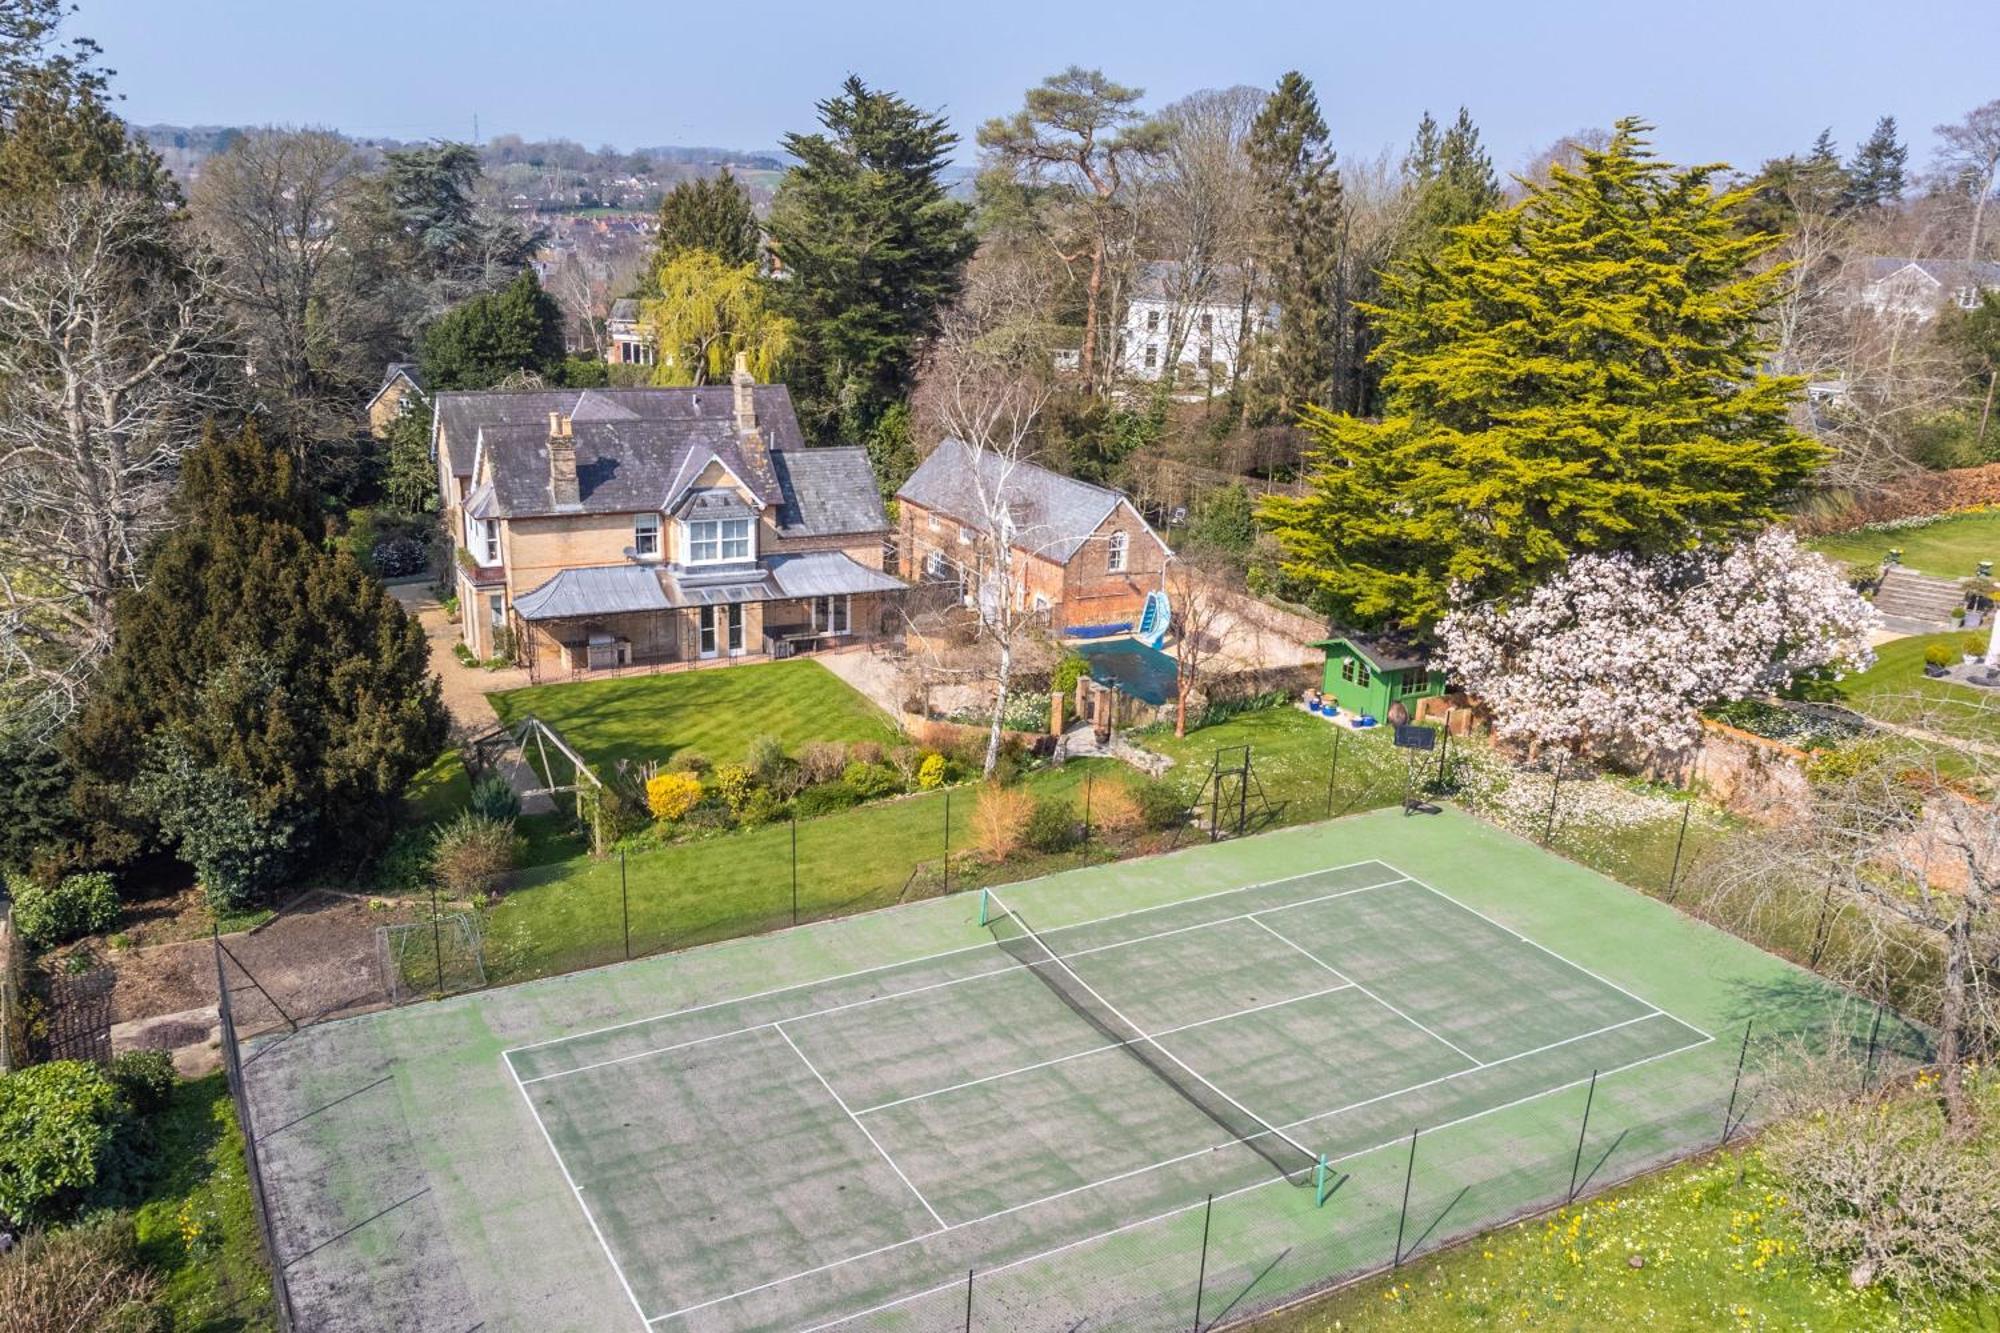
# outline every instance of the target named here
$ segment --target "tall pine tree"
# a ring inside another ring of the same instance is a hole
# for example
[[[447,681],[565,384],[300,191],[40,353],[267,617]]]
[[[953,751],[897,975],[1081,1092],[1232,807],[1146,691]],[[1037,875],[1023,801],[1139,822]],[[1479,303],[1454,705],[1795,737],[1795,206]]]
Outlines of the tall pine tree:
[[[1259,251],[1278,310],[1277,336],[1260,377],[1278,415],[1290,421],[1307,405],[1336,406],[1337,381],[1351,360],[1340,246],[1344,220],[1341,182],[1312,84],[1295,70],[1284,75],[1254,122],[1247,144],[1257,196]]]
[[[93,823],[93,859],[117,859],[157,842],[195,867],[213,902],[234,905],[271,891],[302,865],[354,864],[380,848],[392,829],[403,787],[440,752],[448,724],[422,629],[352,558],[322,549],[315,506],[299,487],[291,458],[247,430],[238,437],[213,436],[188,459],[177,504],[186,522],[151,555],[148,583],[119,603],[117,644],[98,689],[69,740],[79,775],[78,806]]]
[[[1461,106],[1452,125],[1440,133],[1434,120],[1426,112],[1404,163],[1406,186],[1413,196],[1410,213],[1397,246],[1397,259],[1408,261],[1432,255],[1446,241],[1452,229],[1474,221],[1498,206],[1502,197],[1499,182],[1469,111]]]
[[[1789,424],[1801,381],[1763,374],[1762,316],[1785,280],[1782,270],[1749,271],[1778,238],[1740,235],[1733,223],[1745,195],[1715,193],[1711,168],[1673,169],[1653,159],[1642,122],[1626,119],[1603,152],[1585,152],[1579,171],[1560,167],[1522,203],[1463,226],[1437,252],[1390,275],[1379,318],[1389,411],[1379,423],[1313,412],[1314,466],[1307,495],[1268,499],[1262,513],[1281,545],[1285,573],[1312,586],[1326,607],[1348,623],[1429,630],[1456,594],[1503,598],[1535,583],[1579,552],[1675,550],[1766,523],[1818,463],[1823,451]]]
[[[1899,202],[1906,186],[1907,147],[1899,141],[1895,117],[1886,115],[1877,120],[1873,131],[1859,147],[1847,169],[1848,183],[1846,202],[1850,208],[1868,210]]]
[[[655,295],[658,270],[689,250],[707,250],[732,269],[757,263],[762,236],[750,195],[726,168],[717,175],[679,182],[663,198],[659,209],[655,251],[641,295]]]
[[[804,428],[818,442],[872,443],[885,411],[909,395],[919,351],[941,308],[956,296],[974,244],[966,205],[950,197],[940,179],[958,139],[943,118],[850,76],[839,94],[817,104],[824,132],[786,135],[784,146],[798,161],[781,183],[768,220],[773,250],[787,278],[773,285],[779,312],[792,319],[797,332],[796,355],[787,374]]]

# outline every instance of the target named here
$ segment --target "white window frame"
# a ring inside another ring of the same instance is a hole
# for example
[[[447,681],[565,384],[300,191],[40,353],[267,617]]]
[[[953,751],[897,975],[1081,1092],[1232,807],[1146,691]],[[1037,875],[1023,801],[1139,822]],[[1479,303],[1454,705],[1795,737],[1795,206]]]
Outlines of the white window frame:
[[[644,560],[658,559],[661,551],[661,520],[658,514],[642,513],[635,516],[633,528],[635,557]]]
[[[754,559],[756,550],[754,519],[737,518],[689,520],[684,523],[686,552],[684,563],[691,566],[711,564],[740,563]],[[741,531],[732,535],[731,529],[740,526]],[[701,554],[702,548],[709,548],[710,554]]]
[[[810,601],[813,628],[816,634],[831,635],[851,635],[851,596],[846,594],[814,596]]]
[[[506,614],[505,597],[503,593],[488,594],[487,600],[489,613],[489,623],[492,628],[503,628],[507,625]]]
[[[501,540],[497,520],[473,520],[479,524],[480,555],[479,562],[484,567],[498,566],[502,559]]]
[[[1158,369],[1159,360],[1159,346],[1149,343],[1146,347],[1144,353],[1144,368],[1148,370]]]
[[[1107,571],[1113,573],[1125,572],[1127,568],[1129,541],[1129,535],[1122,531],[1114,531],[1109,537],[1107,549]]]
[[[941,522],[939,516],[934,512],[927,515],[927,522],[928,530],[934,533],[941,531]]]

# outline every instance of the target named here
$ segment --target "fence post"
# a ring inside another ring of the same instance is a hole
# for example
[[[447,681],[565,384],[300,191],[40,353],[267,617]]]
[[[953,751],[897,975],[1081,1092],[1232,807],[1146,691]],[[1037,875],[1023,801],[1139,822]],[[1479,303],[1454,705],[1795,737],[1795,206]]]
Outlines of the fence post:
[[[1554,819],[1556,814],[1560,785],[1563,772],[1566,767],[1566,754],[1559,759],[1553,775],[1550,803],[1546,817],[1542,845],[1547,848],[1552,837]]]
[[[1726,1145],[1733,1130],[1732,1122],[1742,1074],[1747,1058],[1747,1050],[1751,1032],[1752,1020],[1746,1020],[1745,1029],[1729,1100],[1726,1109],[1719,1146]]]
[[[621,915],[623,931],[623,947],[625,959],[629,961],[631,957],[630,944],[629,901],[625,852],[621,846],[619,854],[621,898]]]
[[[1692,801],[1684,802],[1683,815],[1672,860],[1665,901],[1671,904],[1676,900],[1678,868],[1681,863],[1684,843],[1691,815]]]
[[[791,891],[791,921],[795,927],[798,923],[798,821],[795,813],[790,820]]]
[[[1327,817],[1331,818],[1334,812],[1337,775],[1340,748],[1341,728],[1336,724],[1332,729],[1333,739],[1333,750],[1329,770],[1327,790]]]
[[[1446,757],[1449,751],[1450,734],[1448,728],[1448,710],[1445,723],[1439,730],[1439,757],[1436,784],[1441,793],[1445,788],[1446,782]]]
[[[1820,963],[1827,940],[1830,923],[1831,902],[1834,892],[1834,882],[1830,879],[1823,897],[1822,906],[1815,930],[1814,940],[1810,956],[1809,967],[1816,970]]]
[[[1239,813],[1236,836],[1242,837],[1247,827],[1247,792],[1252,770],[1252,759],[1251,748],[1246,745],[1243,752],[1243,760],[1239,777]]]
[[[1395,1253],[1392,1267],[1399,1268],[1403,1258],[1403,1242],[1407,1217],[1407,1211],[1412,1184],[1417,1141],[1419,1128],[1414,1126],[1411,1135],[1405,1186],[1403,1193],[1396,1240]]]
[[[1212,1193],[1207,1196],[1205,1207],[1203,1231],[1197,1284],[1193,1327],[1194,1333],[1200,1333],[1203,1290],[1205,1286],[1205,1272],[1214,1197]]]
[[[1877,1050],[1877,1042],[1882,1022],[1884,1006],[1878,1001],[1869,1039],[1867,1058],[1864,1072],[1863,1091],[1867,1091],[1871,1085]]]
[[[436,992],[442,996],[444,992],[442,967],[441,924],[436,884],[434,878],[431,884],[431,902],[434,944],[434,956],[436,971]]]
[[[971,1333],[972,1325],[973,1299],[973,1283],[976,1270],[969,1268],[966,1285],[966,1296],[964,1326],[965,1333]]]
[[[950,814],[950,791],[948,787],[944,790],[942,843],[943,857],[941,864],[941,893],[949,895]]]
[[[1083,841],[1088,842],[1090,837],[1091,825],[1091,802],[1094,773],[1087,772],[1084,797],[1083,816]]]
[[[1594,1099],[1594,1090],[1598,1072],[1594,1069],[1591,1076],[1573,1165],[1571,1182],[1568,1194],[1568,1201],[1573,1203],[1576,1197],[1581,1155],[1584,1148],[1589,1120]]]

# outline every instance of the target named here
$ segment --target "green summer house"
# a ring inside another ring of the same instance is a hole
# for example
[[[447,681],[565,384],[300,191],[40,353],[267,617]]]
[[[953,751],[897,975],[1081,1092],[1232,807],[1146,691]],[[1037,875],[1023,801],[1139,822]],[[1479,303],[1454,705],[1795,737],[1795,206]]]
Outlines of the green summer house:
[[[1414,715],[1420,700],[1445,693],[1444,673],[1427,668],[1425,654],[1412,642],[1393,635],[1338,635],[1309,645],[1325,651],[1322,693],[1345,712],[1385,720],[1390,704],[1400,699]]]

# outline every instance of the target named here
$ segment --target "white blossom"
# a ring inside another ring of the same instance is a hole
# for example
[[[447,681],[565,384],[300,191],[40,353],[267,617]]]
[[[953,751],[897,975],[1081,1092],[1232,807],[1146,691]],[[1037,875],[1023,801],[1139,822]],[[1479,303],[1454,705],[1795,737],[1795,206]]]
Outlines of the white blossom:
[[[1866,639],[1880,618],[1831,562],[1802,548],[1788,529],[1774,528],[1735,545],[1643,559],[1623,554],[1576,556],[1563,572],[1510,605],[1496,602],[1459,606],[1440,623],[1441,665],[1458,683],[1490,706],[1497,734],[1586,754],[1679,750],[1698,736],[1701,709],[1782,688],[1806,673],[1864,668],[1874,658]]]

